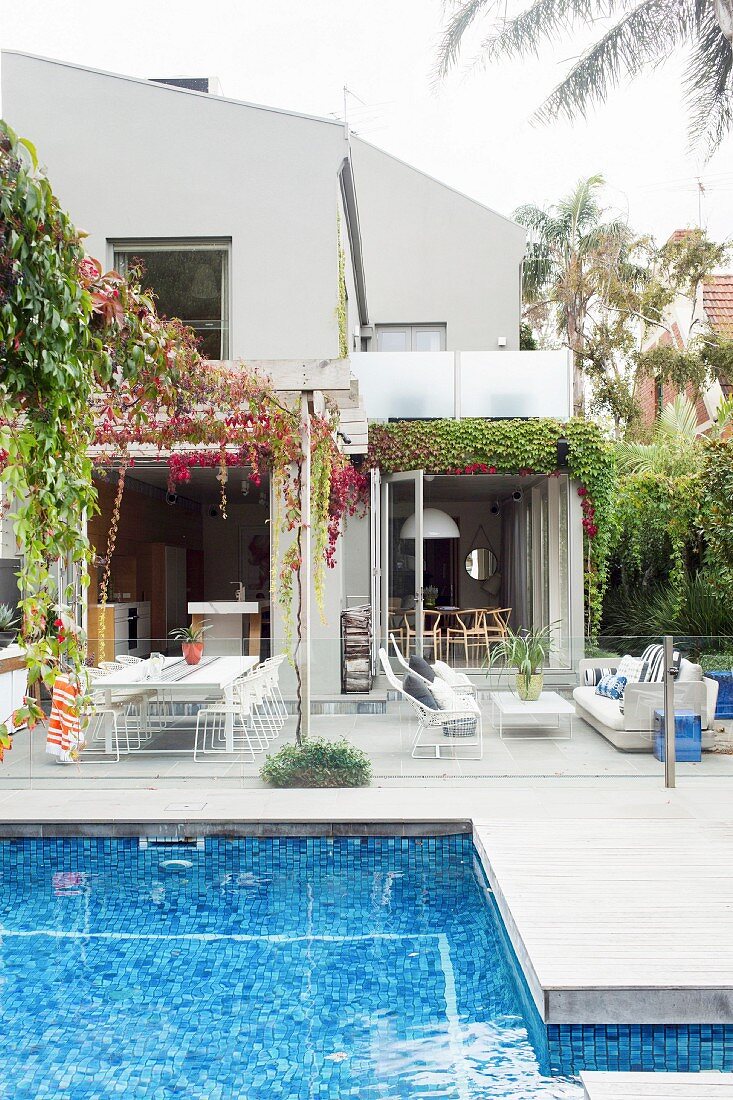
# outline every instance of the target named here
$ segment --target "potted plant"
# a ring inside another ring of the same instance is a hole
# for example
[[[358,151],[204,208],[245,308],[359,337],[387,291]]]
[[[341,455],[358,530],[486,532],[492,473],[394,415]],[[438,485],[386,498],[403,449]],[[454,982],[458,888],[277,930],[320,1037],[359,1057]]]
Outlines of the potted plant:
[[[438,587],[430,585],[423,588],[423,603],[426,608],[434,608],[436,604],[438,596]]]
[[[6,604],[0,604],[0,646],[4,647],[12,644],[16,636],[16,629],[18,625],[18,620],[15,610],[10,606]]]
[[[553,626],[549,625],[537,630],[523,629],[516,633],[507,627],[506,636],[494,646],[489,657],[489,669],[495,661],[501,662],[505,668],[516,668],[515,688],[519,698],[525,701],[534,701],[539,698],[543,687],[543,667],[553,645],[552,632]]]
[[[183,656],[185,661],[190,665],[195,665],[199,663],[204,649],[203,635],[210,625],[204,620],[200,624],[177,628],[169,632],[169,636],[172,640],[181,642]]]

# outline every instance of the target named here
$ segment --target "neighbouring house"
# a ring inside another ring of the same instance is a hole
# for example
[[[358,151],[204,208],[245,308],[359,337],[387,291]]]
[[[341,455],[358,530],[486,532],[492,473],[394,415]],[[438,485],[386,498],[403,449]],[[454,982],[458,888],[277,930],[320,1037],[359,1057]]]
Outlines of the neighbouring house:
[[[571,372],[565,351],[519,352],[524,229],[507,218],[349,133],[343,123],[211,95],[208,82],[164,82],[125,77],[10,51],[3,54],[2,91],[5,116],[16,131],[34,141],[58,197],[87,236],[87,249],[107,267],[124,271],[141,262],[162,314],[178,316],[196,330],[208,359],[255,364],[268,372],[285,398],[304,390],[329,394],[340,405],[342,447],[358,462],[364,461],[369,424],[474,419],[525,421],[529,440],[533,422],[550,416],[563,424],[571,415]],[[375,646],[420,607],[427,587],[438,608],[510,608],[514,626],[557,624],[553,673],[568,676],[583,645],[583,527],[592,521],[558,443],[558,470],[474,471],[431,471],[429,455],[400,469],[372,470],[369,515],[350,521],[326,581],[325,622],[312,620],[313,692],[326,695],[340,692],[341,610],[371,603]],[[270,597],[272,492],[266,480],[254,489],[246,475],[230,477],[228,518],[221,517],[216,468],[195,468],[177,495],[168,494],[168,455],[139,453],[128,478],[112,571],[106,635],[115,651],[141,655],[165,647],[168,631],[189,619],[190,605],[230,600],[240,585],[257,608],[255,638],[244,629],[244,643],[262,652],[282,646],[283,627]],[[99,485],[100,514],[89,521],[89,537],[98,549],[105,547],[112,509],[113,483],[102,478]],[[94,574],[89,597],[90,637],[94,632],[97,594]],[[475,649],[466,663],[481,665]]]
[[[666,309],[663,318],[666,329],[655,329],[650,333],[643,347],[644,352],[659,347],[672,347],[680,352],[686,350],[693,339],[708,331],[733,339],[733,273],[710,275],[698,285],[694,296],[679,294]],[[646,377],[638,382],[636,392],[642,415],[642,423],[650,428],[662,409],[679,394],[673,385]],[[702,434],[711,427],[721,400],[732,392],[733,388],[726,378],[718,377],[713,379],[704,392],[698,395],[688,386],[687,395],[695,403],[699,430]],[[671,239],[683,237],[687,231],[678,229]]]

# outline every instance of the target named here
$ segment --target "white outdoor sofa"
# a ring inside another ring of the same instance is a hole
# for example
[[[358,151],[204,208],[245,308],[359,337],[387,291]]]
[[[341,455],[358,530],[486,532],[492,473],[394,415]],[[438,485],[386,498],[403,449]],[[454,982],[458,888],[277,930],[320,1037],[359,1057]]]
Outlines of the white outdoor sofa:
[[[579,678],[582,684],[574,689],[573,694],[577,714],[619,750],[630,752],[651,752],[653,748],[654,710],[663,708],[663,682],[632,682],[626,685],[623,700],[623,710],[620,702],[596,694],[595,687],[583,685],[585,670],[601,668],[615,670],[619,662],[608,658],[585,659],[579,662]],[[718,689],[717,681],[704,676],[701,666],[682,658],[674,689],[676,709],[689,709],[702,716],[702,748],[712,748],[714,740],[713,725]]]

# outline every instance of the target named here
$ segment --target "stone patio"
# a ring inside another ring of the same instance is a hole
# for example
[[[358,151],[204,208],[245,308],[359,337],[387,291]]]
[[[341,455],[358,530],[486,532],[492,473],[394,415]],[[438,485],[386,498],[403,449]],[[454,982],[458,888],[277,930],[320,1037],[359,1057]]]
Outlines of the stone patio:
[[[663,783],[663,765],[649,753],[620,753],[580,718],[573,719],[573,737],[569,740],[553,740],[551,731],[531,741],[506,730],[502,741],[491,722],[491,707],[483,700],[484,751],[482,760],[468,758],[460,748],[451,756],[451,742],[446,738],[446,755],[440,759],[411,758],[415,716],[405,704],[389,701],[384,714],[314,715],[311,734],[334,739],[345,737],[370,755],[374,771],[373,786],[479,786],[486,781],[505,777],[561,779],[577,778],[631,779],[650,784]],[[95,787],[188,786],[257,787],[262,785],[258,777],[262,755],[253,763],[235,757],[219,758],[212,756],[194,762],[192,756],[193,733],[191,729],[158,734],[152,743],[154,749],[122,756],[119,762],[97,759],[63,767],[45,753],[45,732],[39,728],[32,736],[32,753],[29,735],[23,731],[16,735],[14,747],[0,767],[0,790],[24,787],[83,787],[92,782]],[[678,777],[733,777],[733,757],[724,753],[705,753],[701,764],[678,763]],[[295,721],[292,716],[270,748],[271,753],[294,738]],[[187,750],[172,753],[154,751],[183,745]]]

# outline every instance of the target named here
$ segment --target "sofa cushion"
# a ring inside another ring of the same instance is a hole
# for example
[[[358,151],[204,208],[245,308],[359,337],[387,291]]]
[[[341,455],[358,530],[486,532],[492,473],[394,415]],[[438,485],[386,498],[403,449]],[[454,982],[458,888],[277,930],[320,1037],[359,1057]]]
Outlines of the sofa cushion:
[[[611,667],[601,666],[585,668],[583,675],[583,682],[585,686],[596,686],[606,677],[612,675],[614,671]]]
[[[610,674],[602,679],[596,687],[596,694],[613,700],[618,702],[622,699],[627,680],[625,676],[617,674]]]
[[[597,695],[593,687],[582,686],[574,689],[573,696],[576,703],[602,724],[616,730],[624,730],[624,718],[617,701]]]
[[[644,681],[646,673],[646,666],[644,660],[626,654],[622,658],[616,670],[616,675],[625,677],[627,683]]]
[[[642,661],[646,663],[646,669],[641,682],[662,682],[664,677],[664,648],[662,644],[656,643],[647,646],[641,656]],[[673,650],[673,665],[679,666],[681,662],[681,655],[679,650]]]
[[[701,665],[692,662],[685,658],[682,658],[679,664],[679,672],[677,678],[677,682],[694,681],[698,681],[703,679],[703,671]]]

